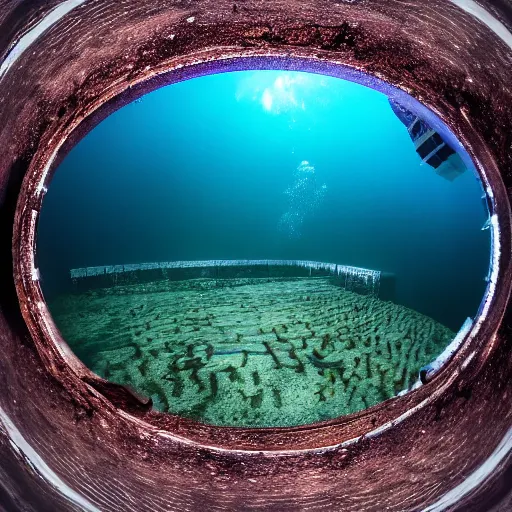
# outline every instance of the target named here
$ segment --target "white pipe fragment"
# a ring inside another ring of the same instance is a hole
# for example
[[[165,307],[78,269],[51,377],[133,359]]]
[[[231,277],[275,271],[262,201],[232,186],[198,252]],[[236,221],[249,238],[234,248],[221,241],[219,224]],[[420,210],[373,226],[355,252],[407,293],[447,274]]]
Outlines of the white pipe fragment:
[[[426,383],[432,380],[432,379],[452,357],[457,350],[458,350],[473,324],[473,320],[468,317],[459,331],[452,341],[438,357],[431,363],[420,369],[420,379],[422,383]]]

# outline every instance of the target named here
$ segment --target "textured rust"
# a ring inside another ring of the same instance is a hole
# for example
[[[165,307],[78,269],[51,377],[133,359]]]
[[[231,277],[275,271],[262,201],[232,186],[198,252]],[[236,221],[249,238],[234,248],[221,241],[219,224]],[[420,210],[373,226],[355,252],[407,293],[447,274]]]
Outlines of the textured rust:
[[[486,26],[447,0],[390,0],[278,2],[205,0],[176,2],[151,0],[86,1],[41,35],[0,80],[0,344],[2,352],[0,363],[0,505],[8,510],[70,510],[96,507],[102,510],[419,510],[434,504],[463,482],[471,483],[475,471],[484,465],[512,427],[512,309],[509,303],[511,238],[509,196],[512,185],[512,50]],[[464,143],[494,189],[494,209],[499,218],[501,254],[497,286],[486,321],[444,371],[430,383],[413,392],[357,414],[316,425],[282,429],[216,428],[148,410],[150,404],[127,389],[100,380],[70,353],[48,315],[38,281],[31,278],[35,232],[42,196],[37,192],[44,166],[62,140],[69,137],[56,161],[98,121],[128,101],[166,83],[222,70],[275,67],[344,75],[337,63],[371,74],[407,92],[438,113]],[[485,480],[456,497],[449,507],[464,510],[511,510],[511,455],[506,452]],[[0,2],[0,58],[4,55],[57,2]],[[36,451],[52,473],[30,469],[19,435]],[[492,12],[511,27],[508,3],[493,2]],[[375,436],[370,433],[403,415],[408,416]],[[8,443],[10,436],[20,452]]]

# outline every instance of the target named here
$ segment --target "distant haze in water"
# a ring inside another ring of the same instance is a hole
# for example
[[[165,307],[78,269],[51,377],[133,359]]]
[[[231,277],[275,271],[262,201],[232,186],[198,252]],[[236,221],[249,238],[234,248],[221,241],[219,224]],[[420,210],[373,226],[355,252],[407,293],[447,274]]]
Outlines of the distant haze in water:
[[[338,79],[303,73],[261,71],[229,73],[198,78],[162,88],[119,110],[96,127],[69,154],[58,169],[44,201],[39,227],[38,258],[45,293],[49,298],[69,283],[69,269],[87,266],[178,260],[235,259],[304,259],[353,265],[396,274],[396,302],[435,318],[456,331],[468,315],[474,317],[485,290],[489,258],[489,231],[480,231],[486,217],[481,201],[482,189],[471,169],[451,183],[439,177],[416,153],[406,129],[394,115],[384,94]]]

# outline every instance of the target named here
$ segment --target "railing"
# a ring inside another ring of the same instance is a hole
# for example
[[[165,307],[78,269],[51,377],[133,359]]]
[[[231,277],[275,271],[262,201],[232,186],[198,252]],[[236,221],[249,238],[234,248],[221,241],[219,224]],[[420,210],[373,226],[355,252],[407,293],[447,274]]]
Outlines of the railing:
[[[378,296],[381,277],[380,271],[330,263],[301,260],[206,260],[204,261],[180,261],[87,267],[70,270],[70,276],[74,285],[82,287],[87,282],[94,286],[108,286],[120,284],[133,284],[139,281],[180,278],[176,273],[172,274],[172,270],[202,270],[209,269],[213,272],[209,274],[200,273],[196,275],[188,273],[185,278],[206,277],[226,278],[235,277],[240,277],[240,271],[262,270],[273,277],[279,277],[279,268],[288,267],[310,270],[305,274],[301,271],[299,275],[331,275],[339,278],[338,284],[348,290],[366,294]],[[229,268],[237,269],[236,276],[225,271]]]

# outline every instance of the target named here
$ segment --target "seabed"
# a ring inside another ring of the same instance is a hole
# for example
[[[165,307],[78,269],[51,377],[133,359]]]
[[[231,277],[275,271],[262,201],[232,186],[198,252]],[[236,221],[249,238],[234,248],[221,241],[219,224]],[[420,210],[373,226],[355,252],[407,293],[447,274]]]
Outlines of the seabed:
[[[115,286],[60,296],[50,307],[57,324],[74,351],[91,370],[110,381],[127,385],[152,398],[156,409],[216,425],[252,427],[301,425],[334,418],[364,409],[395,396],[416,381],[420,367],[435,359],[454,337],[454,333],[432,319],[406,307],[342,289],[332,277],[287,277],[283,278],[253,278],[169,280]]]

